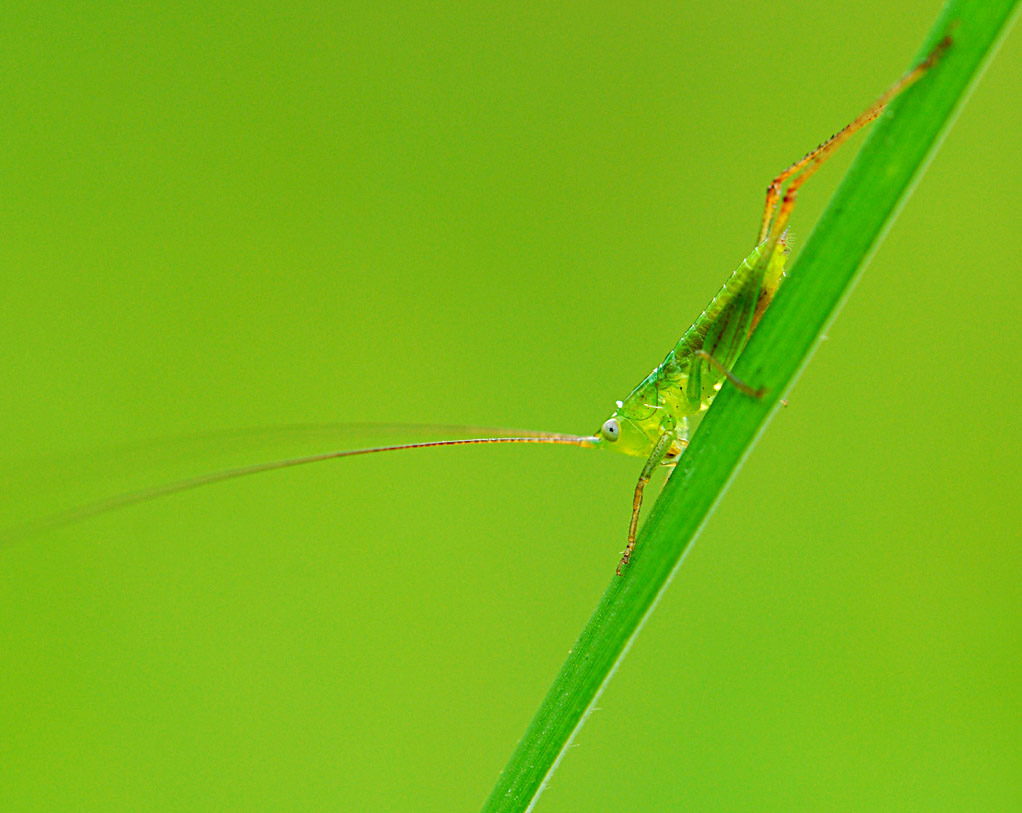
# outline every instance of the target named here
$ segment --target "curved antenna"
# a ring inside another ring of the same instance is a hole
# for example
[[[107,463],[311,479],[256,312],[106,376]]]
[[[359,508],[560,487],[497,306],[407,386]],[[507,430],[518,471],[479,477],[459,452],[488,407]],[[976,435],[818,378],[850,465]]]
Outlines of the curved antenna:
[[[213,484],[257,474],[342,458],[385,452],[453,446],[507,443],[525,443],[571,445],[583,448],[593,448],[598,440],[596,436],[582,436],[566,434],[522,431],[513,435],[434,440],[354,449],[337,450],[244,465],[181,479],[92,501],[4,529],[0,529],[0,547],[40,533],[86,520],[102,514]],[[467,427],[448,427],[453,432]],[[493,433],[510,430],[490,429]],[[392,428],[396,425],[382,425],[386,428]]]

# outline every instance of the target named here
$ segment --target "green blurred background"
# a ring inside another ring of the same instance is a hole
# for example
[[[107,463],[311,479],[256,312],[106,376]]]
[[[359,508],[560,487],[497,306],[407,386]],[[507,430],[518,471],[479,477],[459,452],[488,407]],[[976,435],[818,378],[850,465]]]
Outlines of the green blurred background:
[[[302,422],[426,420],[589,432],[663,355],[753,243],[768,179],[853,116],[910,64],[939,7],[916,0],[874,5],[857,3],[439,4],[6,4],[0,43],[0,293],[0,456],[19,477],[53,470],[16,461],[53,454],[70,476],[94,448],[201,432]],[[1022,39],[1009,37],[783,410],[748,461],[543,796],[540,810],[1004,809],[1021,804],[1019,579],[1019,213]],[[493,447],[365,458],[257,477],[122,511],[0,551],[0,804],[5,809],[473,809],[481,804],[611,575],[621,548],[638,462],[565,449]],[[804,240],[852,157],[849,150],[808,185],[792,224],[796,241]],[[54,479],[17,497],[17,512],[43,512],[59,492]],[[203,469],[219,447],[213,441],[183,465]]]

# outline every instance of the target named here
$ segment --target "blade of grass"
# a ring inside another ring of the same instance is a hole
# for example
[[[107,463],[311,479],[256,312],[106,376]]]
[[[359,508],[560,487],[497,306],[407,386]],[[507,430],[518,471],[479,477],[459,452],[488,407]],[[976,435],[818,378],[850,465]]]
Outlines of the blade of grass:
[[[738,363],[735,373],[743,379],[765,385],[771,395],[758,401],[727,387],[721,392],[650,514],[626,577],[614,578],[584,629],[484,806],[485,811],[530,810],[597,698],[680,565],[688,549],[777,407],[777,399],[792,385],[898,211],[1013,18],[1019,0],[949,2],[920,52],[919,60],[948,32],[955,42],[938,65],[881,118],[804,247],[790,275]]]

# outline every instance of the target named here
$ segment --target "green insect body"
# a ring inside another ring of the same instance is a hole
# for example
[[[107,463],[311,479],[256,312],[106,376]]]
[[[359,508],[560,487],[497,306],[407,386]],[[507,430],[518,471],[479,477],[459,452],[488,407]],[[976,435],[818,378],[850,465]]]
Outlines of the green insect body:
[[[690,434],[727,379],[751,394],[757,394],[730,374],[729,370],[741,353],[783,280],[788,251],[786,232],[772,235],[759,244],[732,274],[721,289],[661,363],[622,401],[597,434],[593,445],[631,455],[645,457],[647,461],[636,485],[627,545],[618,568],[618,574],[628,563],[634,548],[644,488],[658,465],[674,466],[688,444]]]
[[[727,376],[725,371],[734,364],[783,280],[788,248],[784,238],[776,242],[769,262],[760,262],[767,244],[758,245],[733,273],[715,297],[659,365],[621,402],[598,434],[598,446],[631,455],[649,457],[664,434],[674,434],[675,441],[665,455],[665,462],[673,463],[681,453],[700,416],[708,409]]]

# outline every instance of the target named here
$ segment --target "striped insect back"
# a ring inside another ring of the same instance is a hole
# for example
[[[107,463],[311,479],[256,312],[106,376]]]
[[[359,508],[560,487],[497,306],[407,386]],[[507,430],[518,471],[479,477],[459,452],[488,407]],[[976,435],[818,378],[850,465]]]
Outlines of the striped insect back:
[[[690,362],[691,374],[686,383],[686,395],[691,415],[708,408],[730,369],[736,361],[783,280],[788,250],[786,239],[781,238],[775,245],[768,261],[763,263],[761,256],[767,245],[761,244],[742,262],[708,306],[687,331],[672,352],[677,356],[695,356]]]

